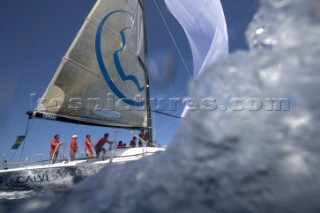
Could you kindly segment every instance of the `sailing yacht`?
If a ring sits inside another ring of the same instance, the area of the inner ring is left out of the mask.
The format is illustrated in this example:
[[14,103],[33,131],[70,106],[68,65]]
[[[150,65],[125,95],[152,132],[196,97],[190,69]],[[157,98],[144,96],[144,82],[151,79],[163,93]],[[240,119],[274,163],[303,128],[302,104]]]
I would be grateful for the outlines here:
[[[152,120],[150,102],[150,90],[147,61],[147,50],[144,5],[143,0],[98,0],[84,22],[79,32],[61,62],[55,74],[42,97],[33,111],[27,112],[29,117],[78,124],[138,130],[144,129],[149,132],[147,141],[152,142],[153,138]],[[158,152],[164,151],[165,149],[146,145],[142,147],[134,148],[117,149],[113,146],[108,152],[108,160],[79,159],[74,161],[63,159],[59,162],[54,164],[24,166],[19,168],[0,170],[0,190],[37,190],[50,189],[56,191],[63,191],[88,176],[96,173],[107,164],[117,164],[140,159]],[[193,55],[195,77],[204,69],[215,61],[217,57],[227,53],[227,44],[226,25],[221,5],[219,0],[209,1],[202,0],[196,3],[190,0],[166,0],[165,2],[168,8],[182,26],[188,38]]]

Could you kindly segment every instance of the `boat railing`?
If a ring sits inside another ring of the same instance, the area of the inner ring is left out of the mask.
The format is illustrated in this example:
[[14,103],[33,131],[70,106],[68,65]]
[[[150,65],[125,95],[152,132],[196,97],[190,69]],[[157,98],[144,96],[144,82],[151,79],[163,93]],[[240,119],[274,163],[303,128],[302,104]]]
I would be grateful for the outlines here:
[[27,166],[25,165],[31,166],[29,165],[34,165],[38,164],[43,165],[48,163],[48,160],[42,160],[30,161],[30,157],[28,157],[27,156],[26,161],[22,162],[8,162],[10,161],[3,162],[3,167],[2,165],[3,170],[5,170],[15,168],[21,168]]
[[85,152],[81,152],[81,158],[86,158],[86,156]]
[[64,160],[68,160],[69,153],[65,151],[60,154],[59,155],[59,159],[63,161]]
[[42,166],[45,163],[43,162],[47,162],[47,159],[44,160],[43,157],[46,155],[44,154],[34,154],[30,156],[27,156],[25,161],[22,163],[21,163],[20,167],[23,167],[27,164],[31,165],[37,163],[41,163]]
[[[59,154],[59,159],[57,160],[63,161],[70,160],[70,153],[66,151],[63,151],[63,152]],[[80,155],[80,159],[85,159],[86,157],[86,156],[85,152],[81,152]]]
[[[34,154],[30,156],[27,156],[23,162],[9,162],[7,155],[3,154],[2,157],[2,170],[5,170],[15,168],[20,168],[28,166],[37,165],[44,165],[48,164],[49,160],[49,159],[45,157],[47,155],[43,154]],[[64,158],[60,158],[59,162],[60,161],[67,160]]]
[[6,154],[2,154],[2,160],[3,164],[2,162],[2,168],[3,170],[7,170],[8,168],[8,164],[7,166],[8,160],[8,156]]

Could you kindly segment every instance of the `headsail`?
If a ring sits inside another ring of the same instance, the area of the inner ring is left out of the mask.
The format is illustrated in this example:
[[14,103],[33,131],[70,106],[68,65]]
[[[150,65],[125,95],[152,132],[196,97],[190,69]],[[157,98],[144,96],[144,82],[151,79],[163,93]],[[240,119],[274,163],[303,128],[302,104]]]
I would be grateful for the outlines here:
[[[224,14],[220,0],[164,0],[169,10],[179,22],[187,36],[192,52],[194,69],[193,72],[193,76],[196,77],[205,69],[213,64],[219,56],[228,55],[228,39],[226,23]],[[186,114],[188,107],[185,107],[182,117]]]
[[75,39],[64,57],[45,93],[36,108],[34,112],[30,114],[36,117],[40,117],[52,119],[59,119],[69,122],[108,126],[130,128],[139,128],[147,126],[146,97],[146,71],[144,67],[145,55],[144,29],[143,18],[143,9],[140,1],[126,0],[119,1],[105,0],[98,0],[88,16]]
[[179,22],[187,36],[191,49],[193,58],[194,70],[194,78],[206,67],[214,63],[219,56],[228,54],[228,39],[226,23],[224,13],[221,5],[220,0],[165,0],[165,2],[169,10]]

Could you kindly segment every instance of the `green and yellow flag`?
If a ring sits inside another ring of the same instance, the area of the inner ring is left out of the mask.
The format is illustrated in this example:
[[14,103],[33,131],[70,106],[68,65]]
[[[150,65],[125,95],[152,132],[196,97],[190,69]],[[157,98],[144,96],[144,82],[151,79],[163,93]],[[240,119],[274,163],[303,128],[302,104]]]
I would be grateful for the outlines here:
[[25,135],[20,135],[22,136],[18,136],[16,140],[16,141],[11,148],[12,149],[18,149],[20,145],[21,145],[25,138]]

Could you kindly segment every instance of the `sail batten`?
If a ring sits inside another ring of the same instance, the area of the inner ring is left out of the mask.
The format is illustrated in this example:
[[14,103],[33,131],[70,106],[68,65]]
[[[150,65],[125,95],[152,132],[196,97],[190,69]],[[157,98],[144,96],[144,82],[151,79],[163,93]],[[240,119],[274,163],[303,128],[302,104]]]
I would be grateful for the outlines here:
[[95,75],[100,76],[98,75],[94,72],[94,71],[87,67],[86,67],[83,65],[69,58],[65,57],[63,59],[70,62],[70,63],[74,63],[73,64],[77,65],[82,68],[89,72],[90,72]]
[[44,115],[50,114],[64,122],[81,123],[96,125],[124,128],[141,128],[147,126],[146,97],[146,79],[145,72],[139,60],[145,61],[143,19],[143,12],[139,1],[126,0],[122,1],[106,0],[98,0],[86,19],[81,28],[64,57],[45,93],[36,107],[35,112]]

